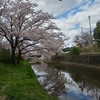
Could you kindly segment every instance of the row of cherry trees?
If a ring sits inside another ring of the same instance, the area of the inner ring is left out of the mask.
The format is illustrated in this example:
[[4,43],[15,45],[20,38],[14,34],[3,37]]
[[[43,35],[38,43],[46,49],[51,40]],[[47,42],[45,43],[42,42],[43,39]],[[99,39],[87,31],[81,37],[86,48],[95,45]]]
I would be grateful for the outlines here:
[[[0,41],[2,41],[2,44],[5,40],[6,42],[6,44],[10,46],[9,47],[11,50],[11,63],[15,64],[20,62],[20,59],[22,55],[23,54],[28,56],[30,52],[32,55],[32,52],[37,51],[37,52],[45,57],[49,57],[55,54],[56,53],[60,53],[62,49],[62,46],[64,42],[64,36],[61,31],[52,21],[52,19],[54,19],[53,15],[51,15],[46,12],[46,13],[41,10],[35,10],[35,9],[38,5],[29,1],[29,0],[8,0],[1,0],[0,3]],[[17,62],[15,56],[15,55],[17,51],[18,55]]]

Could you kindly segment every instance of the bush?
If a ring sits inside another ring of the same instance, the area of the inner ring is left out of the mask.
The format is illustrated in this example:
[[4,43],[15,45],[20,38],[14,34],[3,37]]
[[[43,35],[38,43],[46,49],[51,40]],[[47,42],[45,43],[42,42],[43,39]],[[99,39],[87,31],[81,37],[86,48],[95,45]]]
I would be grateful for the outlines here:
[[69,54],[72,55],[79,55],[80,53],[80,49],[79,48],[74,46],[75,47],[71,47]]
[[2,49],[0,51],[0,62],[9,63],[10,61],[10,50]]

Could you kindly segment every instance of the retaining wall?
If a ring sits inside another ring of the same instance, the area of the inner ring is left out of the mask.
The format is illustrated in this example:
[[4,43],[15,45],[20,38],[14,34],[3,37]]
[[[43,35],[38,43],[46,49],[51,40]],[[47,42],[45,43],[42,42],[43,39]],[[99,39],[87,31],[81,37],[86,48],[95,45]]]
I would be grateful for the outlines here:
[[83,54],[85,55],[80,55],[66,56],[58,56],[57,58],[57,56],[52,59],[52,60],[57,61],[63,61],[70,62],[83,64],[96,66],[99,67],[100,67],[100,54]]

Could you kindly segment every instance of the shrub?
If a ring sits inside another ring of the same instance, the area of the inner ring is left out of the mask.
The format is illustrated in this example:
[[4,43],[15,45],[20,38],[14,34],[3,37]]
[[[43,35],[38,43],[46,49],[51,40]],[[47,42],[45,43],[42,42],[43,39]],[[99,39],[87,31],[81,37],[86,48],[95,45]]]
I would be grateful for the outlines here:
[[79,55],[80,53],[80,49],[79,48],[74,46],[75,47],[71,47],[69,54],[72,55]]
[[0,61],[5,63],[9,63],[10,61],[10,50],[2,49],[0,51]]

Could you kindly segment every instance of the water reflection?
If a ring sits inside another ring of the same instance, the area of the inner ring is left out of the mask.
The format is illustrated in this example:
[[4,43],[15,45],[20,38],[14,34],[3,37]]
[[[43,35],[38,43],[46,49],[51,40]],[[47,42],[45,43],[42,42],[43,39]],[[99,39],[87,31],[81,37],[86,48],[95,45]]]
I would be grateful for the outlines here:
[[91,97],[91,100],[100,100],[100,89],[96,86],[91,85],[93,84],[89,84],[83,81],[83,82],[79,84],[79,87],[82,93],[88,95],[92,96]]
[[[52,62],[47,64],[50,66],[52,66],[56,68],[65,72],[65,76],[67,72],[68,75],[69,73],[71,77],[69,78],[72,78],[73,87],[71,84],[71,87],[69,91],[67,92],[69,93],[68,96],[69,99],[67,100],[100,100],[100,70],[98,69],[89,68],[81,66],[77,66],[66,63],[61,62],[57,63],[59,62]],[[67,87],[69,87],[68,85]]]
[[[71,66],[64,64],[60,63],[56,62],[58,63],[48,63],[48,66],[43,64],[39,65],[36,64],[31,67],[34,69],[34,70],[36,74],[37,78],[45,89],[51,94],[59,97],[60,100],[100,100],[100,73],[99,73],[100,71],[96,70],[86,69],[84,68],[83,70],[81,67],[81,69],[77,67],[77,69],[75,66],[75,68]],[[52,67],[51,66],[56,68],[49,68]],[[51,67],[48,67],[49,66]]]
[[68,89],[65,85],[66,83],[68,84],[71,83],[67,81],[67,79],[62,72],[56,69],[48,67],[47,67],[46,63],[45,65],[43,64],[40,65],[39,63],[39,65],[37,64],[33,65],[32,67],[34,70],[36,74],[37,78],[43,87],[51,94],[55,96],[59,96],[66,93]]

